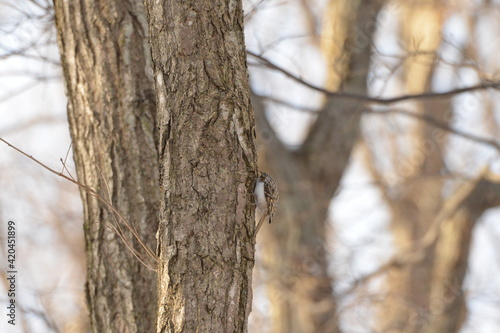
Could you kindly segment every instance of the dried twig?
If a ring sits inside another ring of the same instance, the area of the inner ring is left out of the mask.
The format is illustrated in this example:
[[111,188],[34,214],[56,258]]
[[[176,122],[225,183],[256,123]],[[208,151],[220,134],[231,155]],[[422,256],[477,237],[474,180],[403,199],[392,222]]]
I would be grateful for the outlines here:
[[[88,186],[78,182],[68,171],[69,177],[62,173],[67,169],[66,162],[61,159],[63,166],[62,172],[59,172],[49,167],[32,156],[21,150],[2,138],[0,138],[0,141],[4,143],[10,147],[33,161],[54,174],[76,185],[108,207],[112,212],[118,227],[120,230],[120,233],[115,226],[111,225],[111,229],[117,234],[136,258],[144,265],[150,269],[156,271],[155,266],[147,262],[147,261],[130,243],[124,236],[123,230],[119,226],[118,219],[122,222],[138,241],[141,246],[148,255],[148,257],[156,263],[158,262],[158,258],[140,238],[138,234],[128,221],[123,217],[110,201],[102,197],[94,190]],[[105,181],[106,189],[108,184]],[[66,156],[67,159],[68,154]],[[118,220],[116,220],[117,216]]]
[[500,82],[493,82],[485,81],[479,84],[467,87],[454,89],[444,92],[431,92],[415,94],[410,94],[389,98],[380,98],[345,92],[330,91],[319,86],[313,84],[286,70],[263,57],[251,51],[247,51],[248,54],[255,58],[264,66],[282,73],[287,77],[311,89],[322,93],[328,96],[333,97],[349,99],[356,99],[362,101],[385,105],[391,104],[413,99],[427,99],[448,97],[468,92],[490,89],[500,89]]
[[[138,241],[147,254],[157,262],[156,255],[144,244],[136,230],[123,216],[114,206],[110,206],[110,208],[114,213],[113,217],[116,223],[116,228],[113,229],[117,234],[124,242],[137,259],[147,266],[149,266],[144,263],[145,259],[138,251],[134,249],[132,245],[126,240],[124,232],[121,228],[119,223],[116,217],[118,217],[127,228],[134,236]],[[111,192],[108,185],[107,181],[104,179],[103,174],[99,167],[96,164],[96,167],[100,174],[108,194],[108,202],[111,202]]]

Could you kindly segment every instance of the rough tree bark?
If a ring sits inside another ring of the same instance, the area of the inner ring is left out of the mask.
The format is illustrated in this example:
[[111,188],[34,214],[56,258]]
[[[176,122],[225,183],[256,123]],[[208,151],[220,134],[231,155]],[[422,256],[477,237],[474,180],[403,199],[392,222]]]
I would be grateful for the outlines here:
[[[54,0],[56,25],[68,100],[68,115],[78,179],[105,198],[109,199],[122,216],[134,226],[142,240],[152,248],[154,247],[159,202],[158,161],[155,140],[156,116],[154,91],[151,73],[150,54],[147,42],[147,25],[142,2],[133,0],[71,1]],[[153,332],[156,304],[156,274],[142,265],[131,253],[110,227],[117,219],[108,207],[86,192],[81,191],[84,208],[87,267],[86,294],[93,332]],[[135,248],[140,248],[128,231],[124,232]]]
[[241,1],[209,0],[189,1],[166,0],[162,1],[145,1],[148,14],[158,108],[161,203],[159,235],[158,303],[157,332],[246,332],[247,320],[251,307],[251,277],[254,260],[252,235],[254,226],[253,188],[256,175],[256,155],[254,143],[254,122],[249,96]]
[[[331,99],[327,101],[299,151],[288,150],[275,136],[267,140],[264,163],[281,185],[280,205],[273,224],[263,232],[264,264],[269,275],[268,286],[273,327],[272,331],[277,333],[338,332],[339,328],[335,297],[332,288],[332,278],[328,273],[329,254],[326,249],[329,241],[327,237],[328,209],[350,158],[352,150],[360,136],[359,125],[364,104],[356,100]],[[327,85],[331,89],[337,89],[351,93],[366,94],[373,33],[378,12],[383,2],[367,0],[363,1],[333,1],[328,8],[323,35],[335,38],[323,46],[328,65]],[[256,97],[255,104],[259,133],[274,133],[264,115],[264,104]]]

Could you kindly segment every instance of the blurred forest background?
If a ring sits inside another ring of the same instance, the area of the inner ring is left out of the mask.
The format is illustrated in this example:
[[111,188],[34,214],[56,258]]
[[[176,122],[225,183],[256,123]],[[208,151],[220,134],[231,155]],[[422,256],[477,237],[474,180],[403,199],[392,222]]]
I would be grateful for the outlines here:
[[[256,118],[261,169],[274,175],[282,195],[275,222],[262,228],[257,243],[257,260],[254,276],[254,304],[249,323],[249,332],[492,332],[500,331],[500,229],[499,222],[500,189],[499,96],[500,1],[477,1],[261,0],[244,2],[249,70]],[[18,224],[18,302],[21,310],[18,328],[26,332],[87,332],[89,328],[84,296],[85,266],[81,205],[77,187],[53,175],[3,144],[0,148],[0,217],[3,225],[11,218]],[[73,170],[65,100],[51,1],[43,0],[0,0],[0,136],[55,169],[62,170],[61,158]],[[0,300],[2,306],[7,303],[5,272],[2,268]],[[6,227],[1,228],[0,250],[4,259]],[[3,333],[6,319],[0,325]]]

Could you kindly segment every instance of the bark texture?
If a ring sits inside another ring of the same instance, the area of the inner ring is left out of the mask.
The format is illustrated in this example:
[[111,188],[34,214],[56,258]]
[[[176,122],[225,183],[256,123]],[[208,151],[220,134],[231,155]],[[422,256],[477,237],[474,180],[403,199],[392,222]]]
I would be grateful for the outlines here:
[[226,1],[218,0],[182,1],[171,0],[167,1],[146,1],[149,23],[158,108],[161,202],[159,241],[160,264],[158,274],[159,297],[156,332],[246,332],[247,320],[251,307],[251,275],[254,262],[253,230],[254,222],[253,188],[256,175],[256,161],[254,123],[249,97],[241,2],[237,0]]
[[[281,190],[278,212],[272,225],[261,232],[265,238],[263,261],[269,275],[268,292],[271,304],[272,332],[281,333],[300,333],[339,332],[336,300],[332,288],[332,278],[328,273],[328,208],[333,197],[339,186],[342,175],[349,162],[352,150],[360,136],[359,128],[363,104],[358,100],[332,99],[327,101],[299,151],[290,151],[274,135],[268,136],[273,131],[265,116],[265,104],[256,97],[255,104],[259,133],[267,133],[264,168],[274,175]],[[328,65],[327,86],[333,90],[341,90],[351,93],[366,94],[373,33],[375,29],[375,21],[382,2],[368,1],[331,1],[325,16],[325,27],[322,35],[331,37],[322,46]]]
[[[159,203],[158,162],[155,140],[156,117],[155,100],[149,49],[147,42],[147,26],[143,4],[138,1],[87,1],[83,0],[69,1],[55,0],[56,25],[68,100],[68,115],[78,179],[103,197],[110,200],[123,217],[133,225],[142,240],[152,248],[154,247]],[[110,227],[116,224],[117,218],[108,207],[82,190],[87,261],[87,276],[86,293],[93,332],[153,332],[156,303],[156,274],[142,265],[131,253]],[[135,248],[140,248],[129,232],[124,230],[125,235]]]

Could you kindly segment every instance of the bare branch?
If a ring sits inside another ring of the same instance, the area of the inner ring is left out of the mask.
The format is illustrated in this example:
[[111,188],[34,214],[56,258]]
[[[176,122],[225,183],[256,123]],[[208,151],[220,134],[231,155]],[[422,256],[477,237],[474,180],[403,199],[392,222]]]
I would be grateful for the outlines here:
[[[123,215],[119,213],[113,205],[111,208],[113,212],[113,217],[115,220],[117,227],[114,229],[118,235],[123,240],[125,244],[139,261],[146,266],[148,266],[143,262],[146,261],[138,251],[134,249],[132,245],[126,240],[124,232],[121,227],[116,217],[123,222],[129,231],[131,231],[134,236],[138,241],[143,248],[151,258],[156,258],[156,256],[142,241],[139,235],[133,225],[128,222]],[[106,190],[108,197],[108,202],[112,203],[111,192],[108,183],[105,179],[102,172],[100,168],[96,164],[96,167],[100,174]]]
[[[500,151],[500,143],[496,140],[492,138],[491,139],[480,136],[460,130],[450,126],[446,123],[440,121],[432,116],[419,114],[403,109],[393,109],[381,111],[376,111],[366,108],[362,112],[371,115],[380,115],[397,114],[413,118],[427,122],[427,123],[450,133],[478,143],[487,145],[499,151]],[[254,95],[262,99],[270,101],[270,102],[285,106],[298,111],[314,114],[318,114],[323,111],[314,108],[301,105],[296,105],[281,99],[269,96]]]
[[[59,172],[49,167],[32,156],[26,153],[20,149],[14,146],[7,141],[0,137],[0,141],[3,142],[10,147],[25,156],[41,166],[45,169],[58,176],[67,180],[76,185],[97,199],[111,209],[115,217],[118,217],[121,222],[130,230],[141,246],[146,252],[151,259],[156,263],[158,262],[158,258],[156,256],[142,241],[137,233],[134,229],[130,224],[117,210],[112,204],[111,202],[105,199],[101,196],[94,190],[87,186],[79,182],[72,177],[68,177],[61,172]],[[147,267],[155,271],[155,267],[137,257],[138,250],[131,249],[130,245],[126,239],[113,227],[113,229],[122,240],[136,258]],[[64,162],[63,163],[63,170],[66,169]]]
[[251,51],[247,51],[247,53],[258,60],[264,66],[282,73],[287,77],[313,90],[323,93],[328,96],[333,97],[347,99],[357,99],[363,101],[384,105],[386,105],[413,99],[428,99],[448,97],[468,92],[492,89],[500,89],[500,82],[490,81],[484,81],[481,83],[476,85],[454,89],[444,92],[429,92],[418,94],[410,94],[389,98],[381,98],[373,97],[351,93],[330,91],[306,81],[298,76],[295,75],[286,70],[263,57]]
[[440,121],[433,117],[427,115],[419,114],[405,110],[399,109],[390,109],[392,110],[380,111],[364,110],[365,113],[373,115],[398,114],[424,121],[436,127],[461,137],[480,143],[485,144],[499,151],[500,151],[500,143],[493,139],[489,139],[466,132],[460,130],[452,127],[445,123]]

